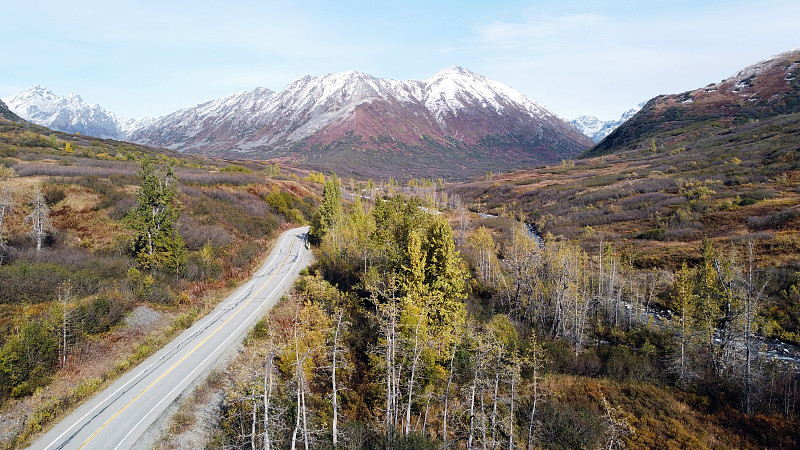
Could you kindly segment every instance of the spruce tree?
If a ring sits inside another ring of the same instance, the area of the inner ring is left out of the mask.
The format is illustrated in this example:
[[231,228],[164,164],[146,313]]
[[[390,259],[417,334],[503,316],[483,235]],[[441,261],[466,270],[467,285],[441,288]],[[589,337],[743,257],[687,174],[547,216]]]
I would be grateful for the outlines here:
[[176,197],[176,180],[171,164],[160,170],[156,170],[153,161],[146,157],[142,160],[139,174],[141,183],[135,208],[129,212],[126,218],[127,223],[134,233],[132,247],[140,265],[146,268],[156,270],[162,269],[175,274],[185,261],[185,244],[177,229],[177,220],[179,216],[180,205]]
[[328,177],[324,182],[322,203],[318,212],[312,219],[311,229],[309,233],[309,237],[312,243],[318,244],[321,240],[323,236],[341,222],[343,215],[343,211],[341,201],[341,191],[339,181],[335,173]]

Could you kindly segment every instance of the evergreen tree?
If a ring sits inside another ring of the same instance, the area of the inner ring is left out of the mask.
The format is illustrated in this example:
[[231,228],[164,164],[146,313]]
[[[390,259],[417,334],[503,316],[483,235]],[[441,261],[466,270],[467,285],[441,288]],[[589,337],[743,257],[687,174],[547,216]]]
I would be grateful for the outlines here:
[[131,210],[126,218],[127,225],[134,231],[132,248],[140,264],[147,269],[162,269],[175,273],[183,265],[185,258],[185,244],[177,229],[177,220],[179,216],[180,205],[176,197],[176,179],[171,164],[160,170],[156,170],[153,161],[146,157],[142,160],[139,175],[141,183],[135,208]]
[[309,239],[314,243],[319,243],[325,234],[341,222],[343,216],[343,212],[341,200],[341,190],[338,178],[335,173],[324,181],[323,194],[323,199],[319,211],[312,219],[311,229],[309,233]]

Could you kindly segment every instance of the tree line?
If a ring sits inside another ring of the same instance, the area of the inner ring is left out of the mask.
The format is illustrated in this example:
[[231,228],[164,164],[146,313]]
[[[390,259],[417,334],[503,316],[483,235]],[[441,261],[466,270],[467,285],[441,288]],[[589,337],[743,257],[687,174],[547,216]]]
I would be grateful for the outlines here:
[[[520,298],[512,298],[510,278],[507,304],[517,304],[513,310],[501,304],[492,312],[478,311],[467,296],[507,276],[496,255],[486,257],[493,265],[474,278],[469,264],[456,248],[452,229],[444,216],[431,214],[415,199],[398,196],[375,199],[374,205],[365,205],[357,195],[346,213],[341,203],[339,183],[335,176],[326,179],[319,214],[313,219],[311,235],[318,246],[318,264],[296,285],[296,294],[271,313],[250,336],[252,354],[225,395],[221,430],[214,445],[248,448],[438,448],[453,444],[468,448],[531,448],[545,446],[554,430],[548,424],[551,394],[544,383],[548,356],[539,336],[566,338],[578,343],[587,333],[583,324],[573,321],[574,303],[585,287],[579,278],[572,294],[547,290],[552,302],[561,302],[559,316],[549,312],[546,320]],[[597,400],[590,441],[600,446],[620,446],[634,431],[619,408],[604,398]],[[520,238],[520,265],[526,251],[537,253],[536,240]],[[538,296],[541,289],[517,282],[518,291]],[[580,255],[574,252],[565,256],[580,263]],[[548,333],[543,333],[539,323],[548,323]]]

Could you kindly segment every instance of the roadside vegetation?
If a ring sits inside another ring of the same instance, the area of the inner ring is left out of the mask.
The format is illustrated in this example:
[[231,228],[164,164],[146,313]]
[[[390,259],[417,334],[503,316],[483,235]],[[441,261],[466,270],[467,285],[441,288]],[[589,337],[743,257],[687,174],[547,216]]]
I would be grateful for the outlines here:
[[242,280],[260,263],[280,230],[309,221],[316,206],[317,183],[302,181],[295,173],[282,173],[278,164],[243,165],[167,152],[125,143],[53,132],[44,128],[0,119],[0,336],[0,406],[4,420],[1,448],[20,446],[54,419],[163,345],[214,306],[218,299]]
[[[327,178],[320,213],[312,223],[319,259],[285,300],[252,331],[237,363],[230,367],[218,431],[210,448],[623,448],[728,448],[795,447],[799,380],[784,364],[754,351],[749,341],[765,277],[749,258],[730,259],[729,250],[703,239],[696,267],[639,269],[611,246],[598,253],[586,251],[578,242],[551,236],[537,241],[516,218],[480,218],[455,209],[437,215],[413,197],[395,195],[341,205],[335,178]],[[661,302],[684,314],[683,321],[665,318],[656,313]]]
[[[735,128],[694,139],[684,133],[644,140],[633,148],[605,156],[567,161],[559,165],[505,174],[453,186],[446,191],[450,196],[460,198],[467,207],[475,211],[524,220],[541,234],[555,240],[575,242],[595,256],[609,247],[632,267],[639,269],[678,271],[684,261],[693,269],[701,263],[703,240],[708,238],[720,252],[736,256],[739,264],[744,264],[747,242],[752,239],[754,264],[766,281],[763,306],[759,312],[759,333],[800,344],[800,274],[800,153],[797,146],[800,141],[800,114],[791,114],[742,124]],[[664,309],[670,306],[664,296],[654,300]]]

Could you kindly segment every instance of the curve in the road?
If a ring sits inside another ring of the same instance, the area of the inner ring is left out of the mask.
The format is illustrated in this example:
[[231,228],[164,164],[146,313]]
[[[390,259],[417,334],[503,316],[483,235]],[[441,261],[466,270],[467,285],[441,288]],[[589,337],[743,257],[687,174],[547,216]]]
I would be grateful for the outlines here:
[[[232,339],[242,335],[243,328],[253,326],[255,316],[264,312],[260,306],[255,308],[246,319],[217,346],[207,351],[207,356],[186,375],[173,382],[174,386],[167,394],[149,393],[149,391],[206,344],[252,303],[283,269],[292,254],[295,243],[301,235],[294,234],[301,230],[303,243],[307,238],[307,228],[299,228],[285,232],[279,240],[272,255],[253,278],[227,301],[220,304],[212,317],[185,338],[177,337],[180,341],[128,381],[117,388],[114,384],[108,390],[116,388],[116,390],[76,421],[54,439],[43,436],[39,441],[50,442],[44,449],[59,449],[69,447],[81,441],[72,441],[98,418],[111,408],[136,386],[168,361],[170,357],[177,357],[179,350],[192,340],[205,332],[224,315],[235,308],[233,314],[229,317],[186,354],[177,361],[135,396],[117,409],[109,418],[76,448],[82,449],[90,445],[95,447],[92,441],[110,424],[139,399],[144,396],[161,395],[160,401],[146,411],[137,422],[115,445],[106,441],[100,448],[124,448],[126,442],[145,420],[154,421],[160,412],[158,410],[166,400],[173,401],[177,390],[185,388],[187,380],[193,380],[200,369],[208,367],[206,363],[213,357],[219,357],[219,350],[233,344]],[[297,266],[304,260],[302,252],[305,246],[299,244],[292,266],[278,282],[267,296],[262,298],[265,303],[273,298],[278,290],[282,288],[288,277],[299,270]],[[289,236],[294,237],[284,258],[257,290],[253,291],[257,279],[266,275],[281,254],[282,241]],[[95,398],[104,397],[104,391]]]

